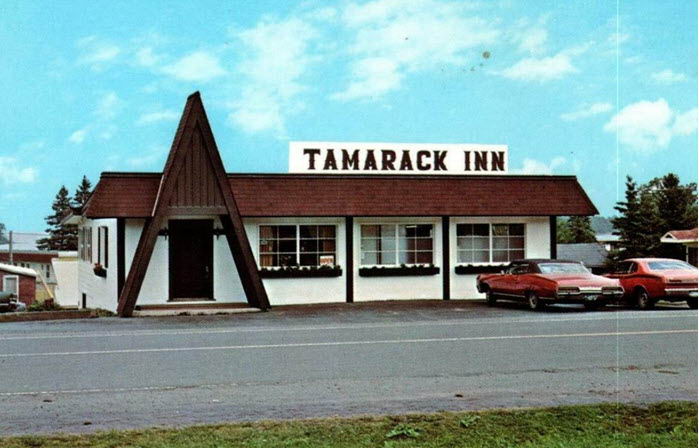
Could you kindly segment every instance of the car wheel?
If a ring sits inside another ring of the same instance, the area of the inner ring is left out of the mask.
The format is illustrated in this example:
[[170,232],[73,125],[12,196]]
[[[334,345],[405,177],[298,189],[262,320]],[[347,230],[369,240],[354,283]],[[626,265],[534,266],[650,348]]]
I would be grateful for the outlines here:
[[533,310],[541,310],[544,308],[544,304],[539,298],[537,294],[533,292],[529,292],[527,295],[527,303],[530,309]]
[[644,310],[651,310],[654,306],[654,302],[649,295],[645,289],[639,289],[636,294],[636,305],[639,309]]
[[485,291],[486,297],[486,302],[488,306],[495,306],[497,301],[493,292],[489,289]]
[[691,298],[687,300],[687,305],[688,305],[690,309],[692,309],[696,310],[698,302],[697,303],[697,298]]

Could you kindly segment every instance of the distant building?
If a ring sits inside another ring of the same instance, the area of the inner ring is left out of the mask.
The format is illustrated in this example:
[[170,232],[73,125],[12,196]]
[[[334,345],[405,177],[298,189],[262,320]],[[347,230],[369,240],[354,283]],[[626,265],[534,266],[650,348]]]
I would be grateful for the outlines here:
[[[51,260],[59,255],[57,252],[39,250],[37,246],[39,240],[49,236],[44,233],[35,233],[13,232],[12,237],[12,262],[10,263],[10,246],[8,243],[0,244],[0,263],[10,264],[18,267],[30,269],[36,271],[36,279],[37,299],[42,300],[50,297],[50,295],[46,290],[48,288],[52,295],[56,284],[56,279]],[[44,281],[46,284],[46,289],[44,286]]]
[[608,251],[604,245],[600,243],[579,243],[575,244],[557,244],[557,258],[562,259],[580,261],[594,273],[597,274],[604,272]]
[[697,254],[698,228],[693,229],[681,230],[671,230],[661,237],[661,242],[668,244],[682,244],[685,248],[685,261],[697,267]]
[[36,272],[31,269],[0,263],[0,291],[13,293],[18,300],[28,305],[32,304],[35,300],[36,296]]
[[603,245],[607,252],[608,251],[615,250],[620,248],[620,236],[610,233],[604,233],[602,234],[597,234],[596,237],[597,242]]

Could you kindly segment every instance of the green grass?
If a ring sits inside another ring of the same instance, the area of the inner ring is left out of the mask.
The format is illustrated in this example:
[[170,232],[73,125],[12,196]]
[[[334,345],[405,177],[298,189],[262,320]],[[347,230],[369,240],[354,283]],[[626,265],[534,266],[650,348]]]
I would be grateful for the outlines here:
[[627,405],[606,404],[535,409],[449,413],[378,417],[321,419],[198,426],[175,429],[158,429],[104,432],[88,435],[31,436],[0,439],[0,447],[137,447],[141,448],[162,447],[263,447],[453,447],[596,448],[639,447],[656,448],[697,446],[697,404],[693,402],[663,402],[644,407]]

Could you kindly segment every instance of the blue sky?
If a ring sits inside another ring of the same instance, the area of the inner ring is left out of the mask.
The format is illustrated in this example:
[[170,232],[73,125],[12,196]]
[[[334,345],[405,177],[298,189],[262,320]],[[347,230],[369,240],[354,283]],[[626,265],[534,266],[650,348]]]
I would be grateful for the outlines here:
[[73,192],[84,173],[95,183],[102,171],[161,171],[186,95],[200,90],[228,172],[286,172],[288,140],[509,144],[511,172],[576,175],[603,215],[611,214],[627,173],[642,181],[673,171],[685,182],[697,180],[697,2],[605,1],[472,2],[431,0],[315,1],[194,2],[136,1],[34,2],[5,0],[0,3],[0,109],[5,112],[0,129],[0,222],[17,231],[43,230],[52,199],[63,183]]

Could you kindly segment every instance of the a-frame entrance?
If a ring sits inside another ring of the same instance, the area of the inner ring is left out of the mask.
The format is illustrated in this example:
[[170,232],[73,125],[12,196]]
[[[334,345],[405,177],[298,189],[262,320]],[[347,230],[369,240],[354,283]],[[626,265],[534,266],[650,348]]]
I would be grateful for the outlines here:
[[184,219],[182,220],[171,220],[168,225],[169,281],[169,301],[202,300],[213,300],[213,219]]
[[[217,216],[220,220],[249,304],[262,309],[269,309],[269,303],[236,205],[199,93],[196,92],[188,97],[164,170],[151,215],[145,222],[128,275],[119,296],[118,314],[126,317],[132,314],[160,231],[166,227],[171,216]],[[200,259],[195,269],[204,268]],[[190,275],[202,275],[193,271]],[[205,281],[197,282],[200,286]]]

